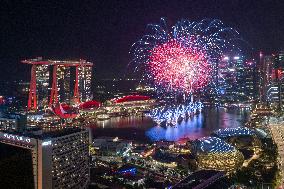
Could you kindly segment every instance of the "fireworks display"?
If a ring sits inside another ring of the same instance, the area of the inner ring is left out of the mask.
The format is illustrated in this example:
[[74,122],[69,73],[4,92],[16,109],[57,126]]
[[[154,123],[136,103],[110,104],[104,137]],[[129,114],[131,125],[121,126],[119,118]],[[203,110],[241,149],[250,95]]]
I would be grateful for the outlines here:
[[191,103],[181,104],[176,106],[172,106],[168,107],[169,106],[161,107],[163,108],[158,107],[150,111],[150,113],[146,115],[150,117],[159,125],[164,124],[168,126],[175,126],[180,121],[188,119],[192,114],[194,114],[202,109],[203,105],[201,102],[194,102],[196,103],[189,102]]
[[[156,25],[152,24],[148,25],[149,33],[145,35],[133,45],[132,50],[134,57],[133,61],[135,64],[136,69],[143,71],[145,79],[152,85],[162,92],[179,93],[190,94],[205,87],[209,84],[215,82],[217,63],[222,57],[224,53],[237,49],[234,44],[234,41],[238,39],[238,34],[234,29],[227,27],[219,20],[203,20],[200,22],[191,22],[187,20],[182,20],[178,22],[170,29],[168,29],[164,19],[161,19],[161,25]],[[217,86],[213,84],[212,86]]]
[[[174,26],[169,29],[163,17],[160,24],[151,24],[146,28],[150,31],[132,46],[133,61],[135,69],[143,73],[143,78],[150,85],[155,88],[160,97],[162,96],[163,100],[168,101],[165,106],[161,106],[154,109],[148,114],[159,126],[162,123],[174,126],[181,120],[185,120],[191,115],[202,109],[202,103],[198,101],[192,100],[194,95],[198,96],[205,91],[209,91],[209,94],[217,94],[221,91],[218,87],[219,78],[218,77],[218,62],[223,58],[225,53],[240,51],[234,44],[236,40],[239,40],[238,33],[234,29],[227,27],[219,20],[203,20],[200,22],[193,22],[186,20],[178,21]],[[180,96],[184,97],[182,101],[178,100]],[[175,98],[175,102],[170,100]]]
[[175,40],[170,40],[172,41],[167,42],[152,49],[151,52],[149,64],[149,69],[150,73],[155,85],[166,89],[166,91],[191,93],[196,90],[205,86],[206,86],[209,80],[209,75],[211,71],[210,65],[208,63],[206,57],[206,53],[200,52],[196,52],[191,48],[184,47],[180,43]]

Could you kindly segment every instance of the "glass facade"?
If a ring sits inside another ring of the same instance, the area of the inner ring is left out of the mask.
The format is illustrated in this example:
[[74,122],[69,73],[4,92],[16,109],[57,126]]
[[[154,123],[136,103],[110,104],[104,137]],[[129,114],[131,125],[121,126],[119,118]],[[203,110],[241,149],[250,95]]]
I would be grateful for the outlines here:
[[280,54],[275,55],[271,66],[269,67],[271,68],[266,71],[265,75],[268,79],[266,80],[268,80],[266,84],[267,88],[266,93],[266,99],[272,106],[280,108],[283,108],[284,104],[284,53],[282,52],[278,53]]
[[69,105],[70,101],[71,94],[70,87],[70,67],[67,67],[63,65],[58,65],[57,68],[57,84],[58,96],[59,102],[63,103],[61,102],[68,103]]
[[37,102],[38,108],[41,109],[46,108],[48,105],[49,87],[49,79],[50,75],[49,66],[47,65],[37,65],[36,68],[36,78]]
[[42,135],[31,135],[25,136],[3,132],[0,132],[0,142],[5,144],[27,149],[31,150],[32,160],[32,164],[34,179],[34,189],[51,189],[74,188],[83,189],[88,188],[90,178],[89,167],[89,131],[71,128],[73,129],[64,131],[60,130],[51,134],[47,133],[43,133]]
[[52,178],[53,188],[87,188],[89,181],[89,168],[88,164],[89,160],[89,136],[88,132],[82,132],[76,133],[58,138],[52,139]]
[[92,67],[88,66],[79,66],[78,69],[78,81],[79,89],[80,101],[82,102],[92,100],[92,91],[91,87],[92,71]]

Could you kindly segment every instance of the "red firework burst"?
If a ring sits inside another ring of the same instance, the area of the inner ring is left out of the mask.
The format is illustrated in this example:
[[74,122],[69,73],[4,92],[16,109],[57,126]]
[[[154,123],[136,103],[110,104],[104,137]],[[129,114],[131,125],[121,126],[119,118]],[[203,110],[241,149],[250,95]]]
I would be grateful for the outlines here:
[[162,87],[169,92],[180,92],[191,93],[201,88],[202,88],[208,84],[211,70],[211,68],[206,57],[206,54],[201,50],[191,48],[184,46],[180,43],[175,40],[170,40],[172,41],[167,42],[152,49],[150,53],[150,58],[148,63],[150,71],[150,74],[154,81],[155,85]]

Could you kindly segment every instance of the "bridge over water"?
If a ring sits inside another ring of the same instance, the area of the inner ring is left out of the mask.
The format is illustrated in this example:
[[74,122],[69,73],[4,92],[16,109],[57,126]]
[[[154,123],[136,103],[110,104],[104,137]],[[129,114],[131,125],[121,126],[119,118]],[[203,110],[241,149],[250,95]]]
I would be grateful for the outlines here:
[[211,170],[200,170],[195,172],[190,175],[173,186],[172,185],[171,189],[186,188],[199,189],[203,189],[213,184],[217,181],[225,176],[225,172],[221,171]]

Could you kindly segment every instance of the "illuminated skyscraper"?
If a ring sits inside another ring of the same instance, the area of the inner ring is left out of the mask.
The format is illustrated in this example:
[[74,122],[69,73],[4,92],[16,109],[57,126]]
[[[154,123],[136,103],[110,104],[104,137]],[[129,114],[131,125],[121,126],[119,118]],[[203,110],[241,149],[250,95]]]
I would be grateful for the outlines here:
[[79,85],[80,97],[81,101],[87,101],[92,100],[91,82],[92,78],[92,67],[77,66],[78,72],[78,79]]
[[70,76],[71,75],[70,71],[70,67],[69,67],[62,65],[58,65],[57,68],[56,72],[57,82],[58,98],[59,102],[63,102],[69,104],[71,99],[71,85],[70,87],[71,83]]
[[260,100],[262,103],[266,103],[268,100],[268,91],[274,79],[272,77],[273,73],[274,61],[274,56],[264,56],[261,52],[260,55],[260,62],[258,66],[259,84],[259,88]]
[[223,59],[219,64],[218,70],[219,86],[221,93],[221,99],[225,100],[224,99],[224,97],[226,97],[232,100],[232,94],[234,90],[234,84],[236,81],[236,77],[235,68],[231,61],[229,56],[227,56],[223,58]]
[[242,77],[239,81],[241,86],[241,93],[245,95],[245,100],[254,100],[257,98],[259,89],[258,88],[259,85],[258,70],[256,66],[256,61],[254,60],[250,60],[245,62],[244,61],[243,69],[243,73]]
[[[86,130],[82,130],[78,128],[67,128],[69,129],[45,133],[19,133],[0,131],[0,143],[19,147],[27,150],[32,155],[32,167],[34,179],[34,189],[52,189],[73,188],[84,189],[88,188],[90,178],[89,167],[89,132]],[[16,182],[17,176],[14,177]]]
[[[65,103],[69,104],[75,102],[75,103],[87,101],[92,99],[91,83],[92,73],[92,69],[93,63],[84,60],[74,61],[43,60],[40,58],[36,58],[38,59],[24,60],[21,62],[27,64],[32,64],[30,86],[28,102],[28,110],[38,110],[43,109],[54,104],[61,103]],[[76,70],[75,75],[72,75],[71,69],[73,66]],[[70,78],[74,78],[74,82],[70,82],[73,80]]]
[[226,56],[219,62],[218,67],[218,83],[221,94],[220,98],[221,98],[222,101],[234,101],[239,98],[238,97],[242,88],[242,87],[239,82],[243,75],[243,57],[237,56]]
[[267,87],[267,100],[270,105],[276,107],[280,109],[283,109],[284,101],[284,52],[280,52],[279,54],[273,56],[273,63],[269,72],[266,72],[266,77],[268,78]]
[[36,68],[36,79],[37,77],[36,86],[36,91],[38,103],[37,104],[40,109],[48,106],[49,85],[50,70],[48,65],[37,65]]

